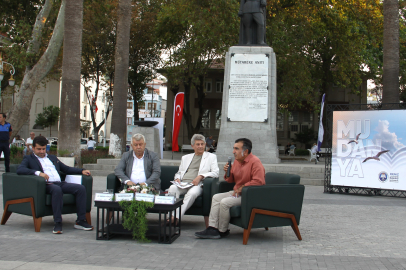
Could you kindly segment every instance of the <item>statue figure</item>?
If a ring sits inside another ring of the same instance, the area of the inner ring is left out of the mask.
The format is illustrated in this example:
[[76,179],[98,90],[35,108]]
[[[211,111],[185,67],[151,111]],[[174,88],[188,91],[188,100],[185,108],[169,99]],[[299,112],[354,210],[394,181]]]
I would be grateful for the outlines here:
[[266,45],[265,40],[266,4],[266,0],[241,0],[239,9],[238,16],[241,17],[240,32],[239,45]]

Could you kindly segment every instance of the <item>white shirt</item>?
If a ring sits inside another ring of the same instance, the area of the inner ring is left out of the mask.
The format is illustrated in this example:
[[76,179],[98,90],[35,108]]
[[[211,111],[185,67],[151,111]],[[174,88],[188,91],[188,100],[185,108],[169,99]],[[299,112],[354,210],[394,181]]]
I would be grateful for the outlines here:
[[[47,157],[48,155],[46,154],[44,158],[38,157],[40,156],[35,155],[38,159],[41,164],[45,174],[47,174],[49,177],[48,182],[61,182],[61,179],[59,174],[51,160]],[[41,172],[36,170],[35,175],[39,176]]]
[[32,144],[28,147],[32,150],[32,147],[33,139],[30,138],[30,137],[26,140],[26,144]]
[[315,145],[311,148],[311,152],[313,153],[317,153],[318,148],[317,145]]
[[126,180],[124,184],[128,184],[126,183],[131,180],[134,183],[145,183],[147,179],[146,178],[145,172],[144,169],[144,154],[140,159],[136,157],[135,153],[133,152],[134,159],[133,163],[132,172],[130,178],[130,180]]
[[87,147],[90,148],[90,147],[94,148],[94,147],[96,144],[97,143],[93,140],[89,140],[87,143]]

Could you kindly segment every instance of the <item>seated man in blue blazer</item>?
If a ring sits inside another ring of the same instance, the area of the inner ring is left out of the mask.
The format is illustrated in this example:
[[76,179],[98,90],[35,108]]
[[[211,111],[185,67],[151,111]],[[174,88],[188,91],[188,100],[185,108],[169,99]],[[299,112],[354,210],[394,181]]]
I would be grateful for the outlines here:
[[89,230],[93,230],[93,226],[89,225],[85,220],[86,210],[86,190],[83,185],[68,183],[64,181],[61,181],[60,172],[67,174],[77,174],[90,175],[90,171],[68,166],[59,161],[57,157],[46,153],[46,147],[48,142],[46,138],[42,136],[38,136],[33,139],[32,147],[33,153],[25,156],[22,162],[17,169],[17,174],[22,175],[37,175],[45,178],[46,182],[46,193],[51,194],[52,200],[52,206],[54,217],[54,224],[53,234],[62,234],[62,220],[61,213],[63,206],[63,193],[72,194],[76,196],[77,214],[78,218],[74,226],[75,229]]

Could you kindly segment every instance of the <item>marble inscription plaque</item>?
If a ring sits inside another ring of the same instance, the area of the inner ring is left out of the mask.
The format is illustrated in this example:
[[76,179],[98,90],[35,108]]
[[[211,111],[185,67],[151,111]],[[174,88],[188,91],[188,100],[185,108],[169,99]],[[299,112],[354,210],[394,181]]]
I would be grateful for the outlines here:
[[231,121],[264,122],[268,117],[268,62],[269,58],[264,54],[235,54],[231,57],[229,94],[228,117]]

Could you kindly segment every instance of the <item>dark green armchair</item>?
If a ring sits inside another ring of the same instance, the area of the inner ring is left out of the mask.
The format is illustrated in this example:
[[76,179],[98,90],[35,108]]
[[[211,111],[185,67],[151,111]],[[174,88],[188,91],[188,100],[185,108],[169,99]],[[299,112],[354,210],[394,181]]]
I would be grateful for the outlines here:
[[[18,175],[15,173],[4,173],[2,177],[3,185],[3,200],[4,210],[1,222],[1,226],[5,224],[12,213],[17,213],[33,217],[35,230],[36,232],[40,232],[42,217],[47,216],[52,216],[53,214],[51,202],[51,195],[46,193],[46,183],[44,178],[42,177],[30,175]],[[90,216],[92,197],[92,188],[93,180],[92,176],[88,176],[82,175],[82,185],[84,185],[86,189],[86,219],[89,224],[91,224],[91,214]],[[62,214],[76,213],[76,203],[75,196],[71,194],[63,194],[63,205]],[[61,178],[64,182],[64,177],[62,174]]]
[[[200,215],[206,217],[208,217],[210,213],[211,203],[212,197],[214,194],[212,191],[213,185],[217,185],[218,181],[218,178],[205,178],[203,184],[203,194],[197,198],[191,208],[188,209],[185,214],[190,215]],[[174,176],[178,171],[179,166],[161,166],[161,177],[160,175],[161,183],[161,190],[165,190],[169,188],[172,183],[169,181],[173,181]],[[107,189],[114,189],[115,193],[119,191],[121,186],[120,180],[112,173],[107,176]]]
[[[298,239],[302,240],[298,226],[300,221],[305,186],[299,184],[300,180],[300,176],[291,174],[287,174],[268,172],[265,177],[266,185],[262,186],[254,186],[244,187],[242,190],[241,206],[235,206],[230,209],[231,218],[229,223],[244,228],[243,239],[243,244],[246,245],[252,228],[265,228],[267,231],[269,227],[291,226]],[[229,191],[233,189],[235,183],[230,183],[222,181],[219,182],[218,191],[220,193]]]

